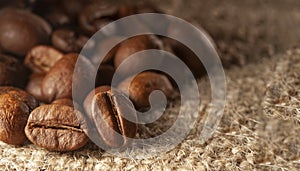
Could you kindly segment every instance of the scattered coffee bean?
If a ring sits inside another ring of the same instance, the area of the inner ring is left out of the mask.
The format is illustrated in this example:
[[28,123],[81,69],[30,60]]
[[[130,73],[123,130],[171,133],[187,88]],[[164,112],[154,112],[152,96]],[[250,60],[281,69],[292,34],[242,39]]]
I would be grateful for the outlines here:
[[[79,24],[82,30],[87,34],[92,35],[95,33],[105,25],[117,19],[116,17],[117,13],[117,9],[116,7],[104,2],[100,3],[92,3],[84,8],[80,13],[79,16]],[[113,32],[113,29],[109,31]]]
[[[91,73],[95,72],[95,67],[85,58],[81,58],[79,61],[78,54],[74,53],[71,53],[66,55],[55,64],[50,70],[45,77],[42,84],[42,93],[47,101],[49,103],[56,99],[64,98],[68,98],[72,99],[72,85],[79,86],[80,94],[79,100],[84,100],[84,98],[89,91],[85,85],[86,84],[90,83],[91,79],[89,78]],[[81,64],[77,66],[83,68],[77,70],[81,72],[80,74],[77,73],[78,77],[73,77],[75,65],[77,61]]]
[[[95,126],[100,137],[100,141],[105,145],[112,148],[125,147],[130,142],[128,138],[135,138],[137,131],[136,119],[137,120],[136,112],[133,105],[129,99],[121,93],[116,90],[107,90],[107,87],[100,87],[88,95],[85,101],[85,109],[88,116],[92,119]],[[129,118],[131,121],[126,120],[125,118]]]
[[[152,39],[147,35],[141,35],[143,36],[139,36],[133,37],[122,42],[116,53],[114,60],[114,65],[116,70],[121,64],[123,62],[131,55],[132,55],[137,52],[149,49],[157,48]],[[152,58],[148,60],[147,60],[136,58],[134,61],[118,70],[118,74],[122,75],[123,76],[128,76],[134,74],[135,74],[135,70],[139,68],[145,68],[150,60],[153,61],[155,57]]]
[[46,100],[42,93],[41,86],[42,86],[42,82],[45,76],[44,74],[32,74],[30,77],[30,79],[27,85],[26,90],[26,91],[32,95],[38,100],[42,102],[45,102]]
[[44,18],[51,24],[53,28],[57,28],[64,27],[71,25],[71,20],[68,15],[64,12],[60,10],[56,9],[58,10],[54,10],[44,15]]
[[34,14],[24,10],[18,9],[9,8],[5,8],[0,11],[0,49],[6,52],[21,56],[25,55],[30,49],[36,45],[40,44],[44,44],[48,42],[51,31],[51,27],[49,25],[45,20]]
[[32,110],[38,106],[38,102],[29,94],[19,89],[11,87],[0,87],[0,140],[8,144],[15,145],[20,145],[24,143],[27,139],[25,135],[24,130],[29,115]]
[[46,46],[40,45],[31,49],[26,56],[24,63],[24,64],[34,72],[37,73],[47,73],[54,64],[63,57],[63,54],[57,50],[50,46]]
[[86,43],[88,41],[88,37],[85,36],[77,33],[73,30],[69,29],[58,29],[57,31],[56,29],[52,35],[52,44],[58,49],[66,53],[75,52],[79,52]]
[[13,57],[7,55],[1,54],[0,55],[0,86],[14,86],[22,88],[25,86],[28,79],[28,76],[29,72],[18,60]]
[[82,116],[82,113],[72,107],[65,105],[52,104],[48,105],[43,105],[39,107],[32,111],[28,119],[28,122],[25,128],[26,135],[31,142],[38,146],[46,149],[52,151],[71,151],[76,150],[84,146],[87,142],[88,138],[83,131],[79,120],[76,116]]
[[118,88],[124,92],[128,91],[129,95],[130,100],[131,99],[135,106],[137,110],[144,110],[149,108],[150,106],[149,100],[148,100],[150,95],[152,91],[157,90],[159,90],[163,92],[168,99],[172,98],[174,94],[174,90],[171,83],[165,75],[160,74],[148,71],[139,74],[135,77],[130,77],[125,80],[119,84]]

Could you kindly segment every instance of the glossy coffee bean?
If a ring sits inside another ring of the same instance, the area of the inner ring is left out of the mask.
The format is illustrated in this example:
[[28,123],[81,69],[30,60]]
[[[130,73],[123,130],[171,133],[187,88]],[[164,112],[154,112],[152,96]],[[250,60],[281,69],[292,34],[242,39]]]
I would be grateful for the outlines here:
[[[92,3],[84,8],[80,13],[79,16],[79,24],[82,30],[87,34],[92,35],[95,33],[105,25],[115,20],[117,15],[117,7],[111,5],[103,2],[104,3]],[[114,28],[112,29],[117,29],[118,28]],[[113,30],[109,31],[113,32]]]
[[[130,143],[129,138],[135,138],[137,131],[136,119],[137,120],[136,112],[130,100],[125,96],[121,93],[115,90],[109,90],[108,91],[109,87],[100,87],[90,93],[87,97],[85,101],[85,110],[87,114],[92,120],[98,134],[97,134],[90,133],[91,136],[96,136],[93,138],[97,138],[97,135],[99,135],[100,140],[99,141],[105,145],[112,148],[117,148],[124,147]],[[134,121],[134,123],[127,120],[124,118],[130,118],[131,121]]]
[[42,102],[45,102],[46,100],[43,94],[42,95],[41,85],[42,87],[42,82],[45,76],[44,74],[32,74],[30,77],[29,81],[26,87],[26,91],[32,95],[38,100]]
[[57,31],[56,29],[52,35],[52,43],[54,47],[66,53],[75,52],[80,52],[82,48],[86,43],[88,41],[88,37],[85,36],[77,33],[73,30],[69,29],[58,29]]
[[44,18],[50,23],[53,28],[58,28],[68,26],[72,24],[72,22],[69,16],[64,12],[61,10],[57,9],[52,11],[44,15]]
[[31,111],[38,106],[38,102],[29,94],[19,89],[11,87],[0,87],[0,140],[8,144],[15,145],[20,145],[24,143],[27,139],[25,135],[24,130],[28,118]]
[[14,86],[23,88],[25,86],[28,79],[28,75],[29,71],[16,59],[13,57],[7,55],[1,54],[0,55],[0,86]]
[[51,32],[51,28],[47,22],[38,16],[34,14],[24,10],[19,9],[5,8],[0,11],[0,48],[5,52],[21,56],[25,55],[30,49],[36,45],[48,43]]
[[[67,98],[72,99],[72,86],[79,86],[78,89],[80,90],[78,100],[83,100],[86,95],[89,91],[85,85],[91,83],[90,74],[96,72],[94,66],[85,58],[81,58],[79,61],[78,54],[74,53],[71,53],[66,55],[55,64],[46,75],[43,81],[42,86],[42,93],[47,100],[47,102],[51,102],[56,99]],[[80,64],[78,70],[79,72],[77,77],[73,77],[75,66],[77,59]]]
[[[138,36],[130,38],[121,43],[121,44],[117,51],[114,60],[114,64],[116,70],[128,57],[129,57],[135,53],[145,50],[150,49],[157,48],[157,45],[155,45],[152,39],[147,35],[141,35],[143,36]],[[155,57],[151,58],[152,59],[146,60],[137,58],[129,64],[119,70],[118,74],[126,76],[130,75],[135,74],[135,70],[141,67],[143,68],[149,64],[147,63],[153,61]]]
[[31,69],[34,73],[38,73],[42,74],[47,73],[54,64],[63,57],[63,54],[59,51],[50,46],[38,45],[40,46],[36,46],[30,50],[26,56],[24,63],[27,67]]
[[[124,92],[128,91],[127,92],[129,93],[129,97],[134,104],[137,110],[144,110],[149,108],[150,107],[149,98],[150,94],[155,90],[159,90],[163,92],[168,99],[172,98],[174,94],[175,91],[171,83],[165,75],[160,74],[148,71],[139,74],[135,77],[130,77],[125,80],[119,84],[118,89],[122,90]],[[157,103],[160,100],[156,98],[155,102],[157,99]],[[132,80],[131,82],[129,81]]]
[[25,128],[26,135],[31,142],[38,146],[46,149],[52,151],[71,151],[76,150],[84,146],[87,142],[88,138],[83,131],[79,119],[76,117],[82,115],[81,111],[76,110],[72,107],[65,105],[53,104],[48,105],[43,105],[39,107],[32,111],[28,119],[28,122]]

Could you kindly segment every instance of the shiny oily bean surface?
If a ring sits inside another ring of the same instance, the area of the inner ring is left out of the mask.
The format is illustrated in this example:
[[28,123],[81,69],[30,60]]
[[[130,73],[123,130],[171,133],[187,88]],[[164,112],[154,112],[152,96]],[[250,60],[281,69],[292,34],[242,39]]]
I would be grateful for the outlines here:
[[155,90],[159,90],[163,92],[167,98],[171,98],[174,94],[175,90],[174,90],[172,85],[168,78],[164,75],[153,72],[148,71],[139,74],[135,77],[130,77],[125,80],[118,85],[118,88],[124,92],[128,89],[129,91],[129,97],[132,101],[134,104],[137,110],[142,110],[147,109],[150,107],[149,98],[150,94]]
[[[92,124],[96,129],[97,134],[92,133],[90,135],[95,137],[97,140],[97,135],[98,135],[100,139],[99,141],[105,145],[111,148],[119,148],[127,146],[130,142],[129,138],[135,138],[137,131],[137,126],[136,121],[137,119],[136,112],[133,105],[128,98],[121,93],[115,90],[107,90],[110,88],[106,86],[104,87],[96,88],[95,92],[90,92],[93,93],[89,95],[85,101],[85,110],[93,122]],[[130,121],[124,118],[130,118]]]
[[83,130],[77,116],[83,116],[80,112],[76,110],[72,107],[65,105],[53,104],[48,105],[43,105],[39,107],[32,111],[29,117],[25,130],[26,135],[31,142],[38,146],[46,149],[52,151],[72,151],[78,149],[82,147],[87,143],[88,139]]

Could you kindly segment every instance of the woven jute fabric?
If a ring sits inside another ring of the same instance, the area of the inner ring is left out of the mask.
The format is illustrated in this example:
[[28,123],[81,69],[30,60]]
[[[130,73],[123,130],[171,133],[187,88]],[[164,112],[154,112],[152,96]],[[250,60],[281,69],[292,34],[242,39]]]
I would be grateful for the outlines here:
[[[63,153],[49,152],[30,144],[20,147],[13,147],[0,143],[0,170],[7,170],[88,170],[126,170],[130,169],[137,170],[171,170],[175,169],[186,170],[251,170],[255,169],[259,170],[263,169],[270,170],[300,170],[300,139],[298,135],[300,130],[300,126],[290,121],[286,121],[279,118],[268,117],[264,114],[262,104],[265,94],[266,87],[272,78],[274,67],[279,59],[275,58],[271,60],[264,60],[259,64],[252,64],[248,65],[243,68],[234,68],[226,72],[227,80],[227,102],[223,118],[216,132],[210,140],[205,144],[201,146],[199,138],[201,119],[194,127],[184,141],[173,149],[167,152],[151,158],[146,159],[120,158],[106,153],[99,149],[91,143],[82,149],[74,152]],[[202,114],[206,114],[210,106],[210,87],[207,79],[204,78],[198,82],[201,89],[202,102],[200,108]],[[176,114],[176,109],[177,105],[171,106],[164,121],[160,125],[150,125],[148,129],[151,133],[159,132],[165,125],[169,125],[165,121],[172,120],[172,115]],[[183,108],[188,108],[188,106],[183,106]],[[163,149],[166,144],[162,144]],[[134,156],[139,154],[131,154]]]
[[292,120],[299,124],[300,124],[300,49],[296,49],[287,52],[287,54],[282,56],[277,63],[275,67],[274,73],[272,79],[268,85],[267,84],[267,89],[265,99],[263,103],[264,111],[267,115],[270,115],[276,117],[280,117],[287,120]]

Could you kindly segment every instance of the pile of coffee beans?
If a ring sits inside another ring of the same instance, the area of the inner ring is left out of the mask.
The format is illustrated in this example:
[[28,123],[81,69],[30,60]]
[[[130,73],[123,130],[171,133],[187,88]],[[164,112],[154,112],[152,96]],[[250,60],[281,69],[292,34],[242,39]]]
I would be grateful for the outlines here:
[[[76,150],[84,146],[89,140],[88,135],[95,135],[100,142],[109,147],[113,148],[126,147],[130,142],[129,138],[134,138],[137,133],[137,111],[145,111],[150,108],[149,95],[155,90],[161,90],[170,101],[176,93],[176,87],[168,75],[157,71],[145,71],[133,77],[135,67],[149,61],[137,60],[131,66],[122,68],[119,74],[126,78],[115,87],[110,86],[116,69],[120,66],[123,61],[136,52],[149,49],[163,49],[175,54],[189,66],[195,77],[203,75],[201,63],[192,51],[174,40],[165,37],[152,35],[142,35],[129,38],[111,49],[105,56],[99,68],[95,64],[102,51],[121,39],[118,37],[107,36],[103,42],[89,45],[98,50],[90,57],[80,57],[79,53],[90,37],[105,25],[123,17],[138,13],[153,12],[162,12],[152,6],[140,5],[113,5],[102,1],[76,0],[46,0],[24,1],[3,1],[0,5],[0,140],[8,144],[17,146],[22,145],[28,140],[37,146],[53,151],[69,151]],[[90,76],[91,72],[98,72],[95,82],[95,89],[89,89],[83,85],[90,83]],[[73,103],[72,92],[72,85],[80,90],[78,100]],[[82,63],[78,77],[73,77],[75,65],[78,60]],[[151,23],[144,21],[139,24],[144,27],[151,27]],[[129,98],[122,91],[129,89]]]

